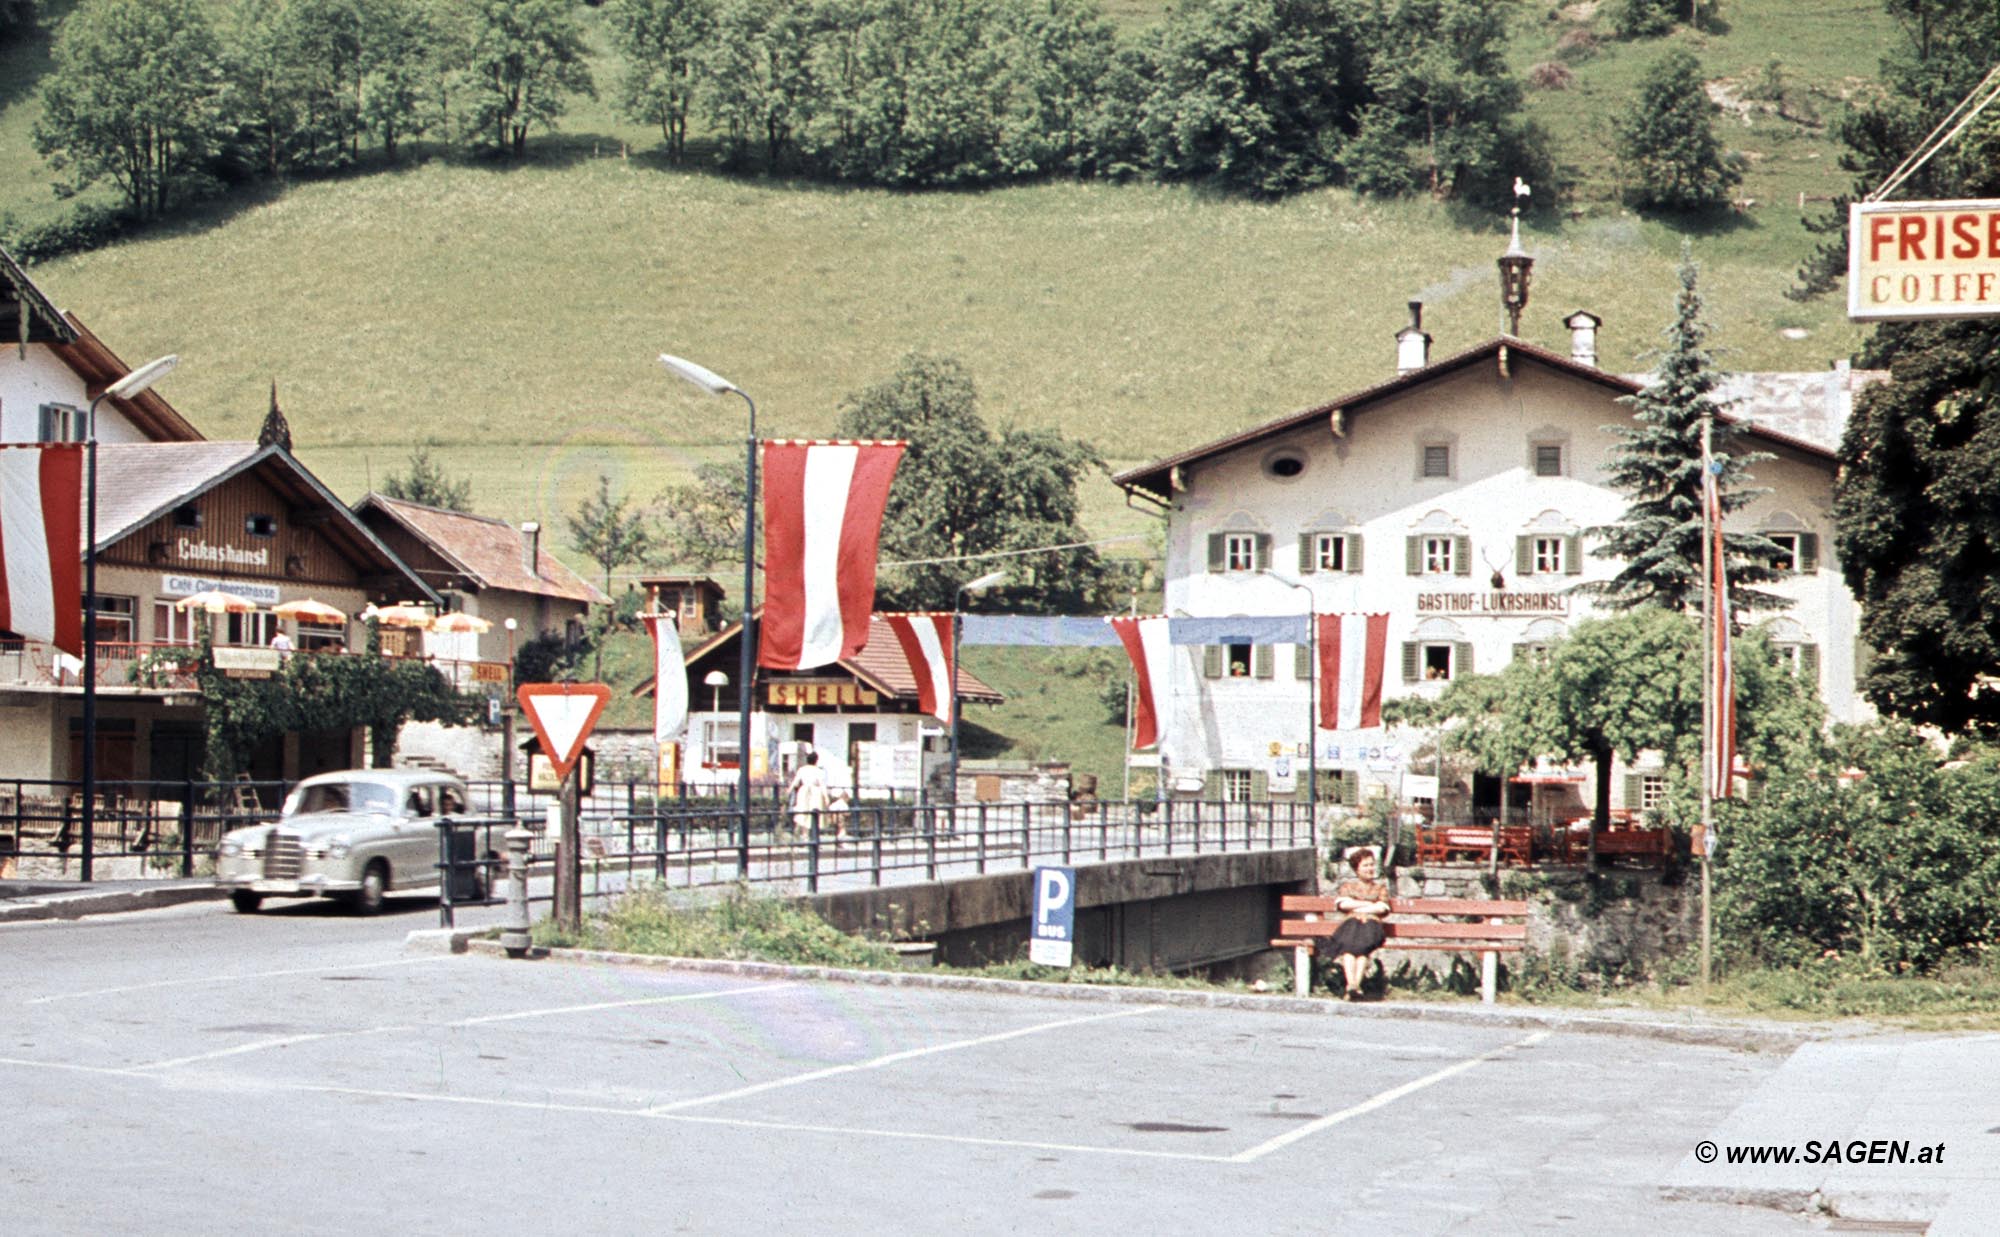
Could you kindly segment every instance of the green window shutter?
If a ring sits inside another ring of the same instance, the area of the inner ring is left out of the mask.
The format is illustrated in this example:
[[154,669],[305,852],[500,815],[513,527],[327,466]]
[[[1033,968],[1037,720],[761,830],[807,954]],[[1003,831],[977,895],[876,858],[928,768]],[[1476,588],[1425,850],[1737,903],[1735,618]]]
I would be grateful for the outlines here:
[[1274,647],[1267,644],[1259,644],[1252,647],[1252,659],[1253,677],[1260,679],[1274,679]]
[[1408,575],[1419,575],[1422,571],[1422,537],[1414,535],[1406,536],[1406,570]]
[[1226,534],[1213,533],[1208,536],[1207,545],[1207,568],[1209,572],[1219,572],[1224,569],[1226,548]]
[[52,405],[40,405],[39,413],[38,442],[51,442],[56,440],[56,408]]
[[1267,771],[1259,769],[1251,771],[1251,800],[1262,800],[1269,798],[1269,776]]
[[1468,642],[1457,642],[1454,647],[1453,668],[1453,677],[1457,678],[1471,676],[1474,672],[1474,664],[1473,645]]
[[1344,535],[1344,560],[1346,573],[1360,573],[1362,569],[1363,538],[1359,533]]
[[1203,781],[1202,799],[1209,801],[1215,801],[1222,798],[1222,780],[1220,772],[1215,770],[1210,770],[1204,774]]
[[1582,538],[1580,534],[1573,534],[1564,537],[1564,573],[1570,575],[1582,574]]
[[1819,649],[1817,644],[1806,643],[1799,646],[1799,676],[1817,688],[1819,681]]
[[1298,541],[1298,572],[1303,575],[1317,571],[1315,548],[1315,533],[1300,533]]
[[1402,646],[1402,669],[1404,682],[1411,684],[1419,680],[1419,645],[1415,642],[1404,642]]
[[1205,645],[1203,649],[1203,674],[1205,678],[1216,679],[1223,678],[1225,651],[1222,645]]
[[1818,572],[1819,548],[1819,536],[1815,533],[1800,533],[1799,538],[1798,570],[1800,574],[1812,574]]
[[1517,662],[1531,659],[1535,646],[1534,642],[1515,642],[1512,647],[1512,660]]
[[1309,680],[1312,676],[1311,654],[1312,650],[1309,644],[1299,644],[1294,646],[1295,651],[1294,664],[1294,677],[1302,681]]
[[1627,772],[1624,777],[1624,808],[1635,812],[1639,810],[1643,803],[1643,788],[1644,778],[1642,774]]
[[1351,807],[1358,806],[1360,801],[1359,773],[1355,770],[1341,770],[1340,775],[1340,801],[1342,805]]
[[1865,640],[1858,636],[1854,640],[1853,656],[1855,681],[1857,685],[1865,679],[1872,665],[1874,650]]
[[1273,539],[1270,534],[1259,533],[1254,536],[1254,556],[1253,560],[1255,571],[1270,571]]
[[1453,564],[1454,574],[1468,577],[1471,573],[1471,540],[1469,536],[1454,536]]
[[1533,548],[1533,537],[1524,535],[1516,537],[1516,575],[1527,576],[1532,574],[1534,569]]

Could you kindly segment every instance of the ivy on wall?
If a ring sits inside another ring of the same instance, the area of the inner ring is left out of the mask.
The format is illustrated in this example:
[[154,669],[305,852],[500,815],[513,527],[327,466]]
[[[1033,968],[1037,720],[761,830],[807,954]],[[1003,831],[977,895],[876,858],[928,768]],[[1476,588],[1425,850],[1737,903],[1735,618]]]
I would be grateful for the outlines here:
[[398,733],[405,722],[415,720],[454,725],[470,724],[479,716],[483,699],[457,692],[443,675],[426,662],[381,657],[372,622],[366,651],[357,655],[321,656],[299,652],[286,658],[275,676],[264,680],[232,679],[215,669],[207,642],[203,643],[198,678],[206,715],[205,777],[215,782],[233,781],[256,749],[273,738],[292,732],[350,730],[359,725],[371,729],[371,766],[388,767],[393,759]]

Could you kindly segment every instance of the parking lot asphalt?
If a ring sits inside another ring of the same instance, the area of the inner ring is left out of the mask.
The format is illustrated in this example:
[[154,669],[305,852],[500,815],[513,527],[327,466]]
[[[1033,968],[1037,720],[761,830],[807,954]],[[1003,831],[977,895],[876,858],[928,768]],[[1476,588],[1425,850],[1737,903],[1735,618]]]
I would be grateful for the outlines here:
[[1661,1195],[1672,1167],[1775,1073],[1785,1054],[1541,1030],[957,992],[405,952],[402,934],[433,922],[434,909],[417,903],[381,920],[353,920],[316,905],[247,917],[207,904],[101,919],[0,927],[0,1072],[11,1100],[0,1204],[10,1232],[38,1233],[549,1229],[589,1232],[1206,1231],[1245,1225],[1282,1233],[1803,1232],[1826,1219]]

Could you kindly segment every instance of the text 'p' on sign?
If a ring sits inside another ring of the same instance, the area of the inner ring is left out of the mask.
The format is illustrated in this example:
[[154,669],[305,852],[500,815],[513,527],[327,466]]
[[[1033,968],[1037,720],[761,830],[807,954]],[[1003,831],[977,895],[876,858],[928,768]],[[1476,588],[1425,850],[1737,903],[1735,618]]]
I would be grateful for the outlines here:
[[1033,915],[1031,923],[1030,960],[1038,965],[1067,968],[1073,964],[1075,928],[1075,869],[1068,867],[1045,866],[1033,869]]
[[1992,316],[2000,313],[2000,201],[1871,202],[1850,204],[1848,309],[1850,318],[1858,321]]

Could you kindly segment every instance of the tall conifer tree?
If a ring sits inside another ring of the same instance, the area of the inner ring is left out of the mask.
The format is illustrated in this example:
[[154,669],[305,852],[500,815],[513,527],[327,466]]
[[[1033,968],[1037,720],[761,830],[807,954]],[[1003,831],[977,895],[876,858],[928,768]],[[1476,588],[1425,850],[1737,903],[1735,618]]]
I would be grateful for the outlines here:
[[[1696,266],[1684,247],[1675,317],[1651,381],[1639,392],[1620,401],[1633,407],[1633,422],[1606,427],[1622,441],[1608,465],[1609,482],[1628,496],[1629,504],[1619,523],[1588,530],[1599,543],[1592,553],[1624,562],[1616,578],[1578,586],[1615,610],[1650,604],[1678,611],[1699,610],[1702,597],[1701,549],[1703,532],[1701,459],[1703,419],[1711,420],[1712,457],[1722,466],[1719,481],[1725,514],[1740,509],[1767,490],[1747,486],[1750,466],[1773,457],[1732,450],[1740,431],[1713,395],[1722,378],[1706,345],[1711,330],[1703,318]],[[1771,610],[1790,605],[1790,600],[1752,587],[1780,579],[1781,548],[1755,533],[1728,532],[1725,539],[1732,607],[1739,610]]]

